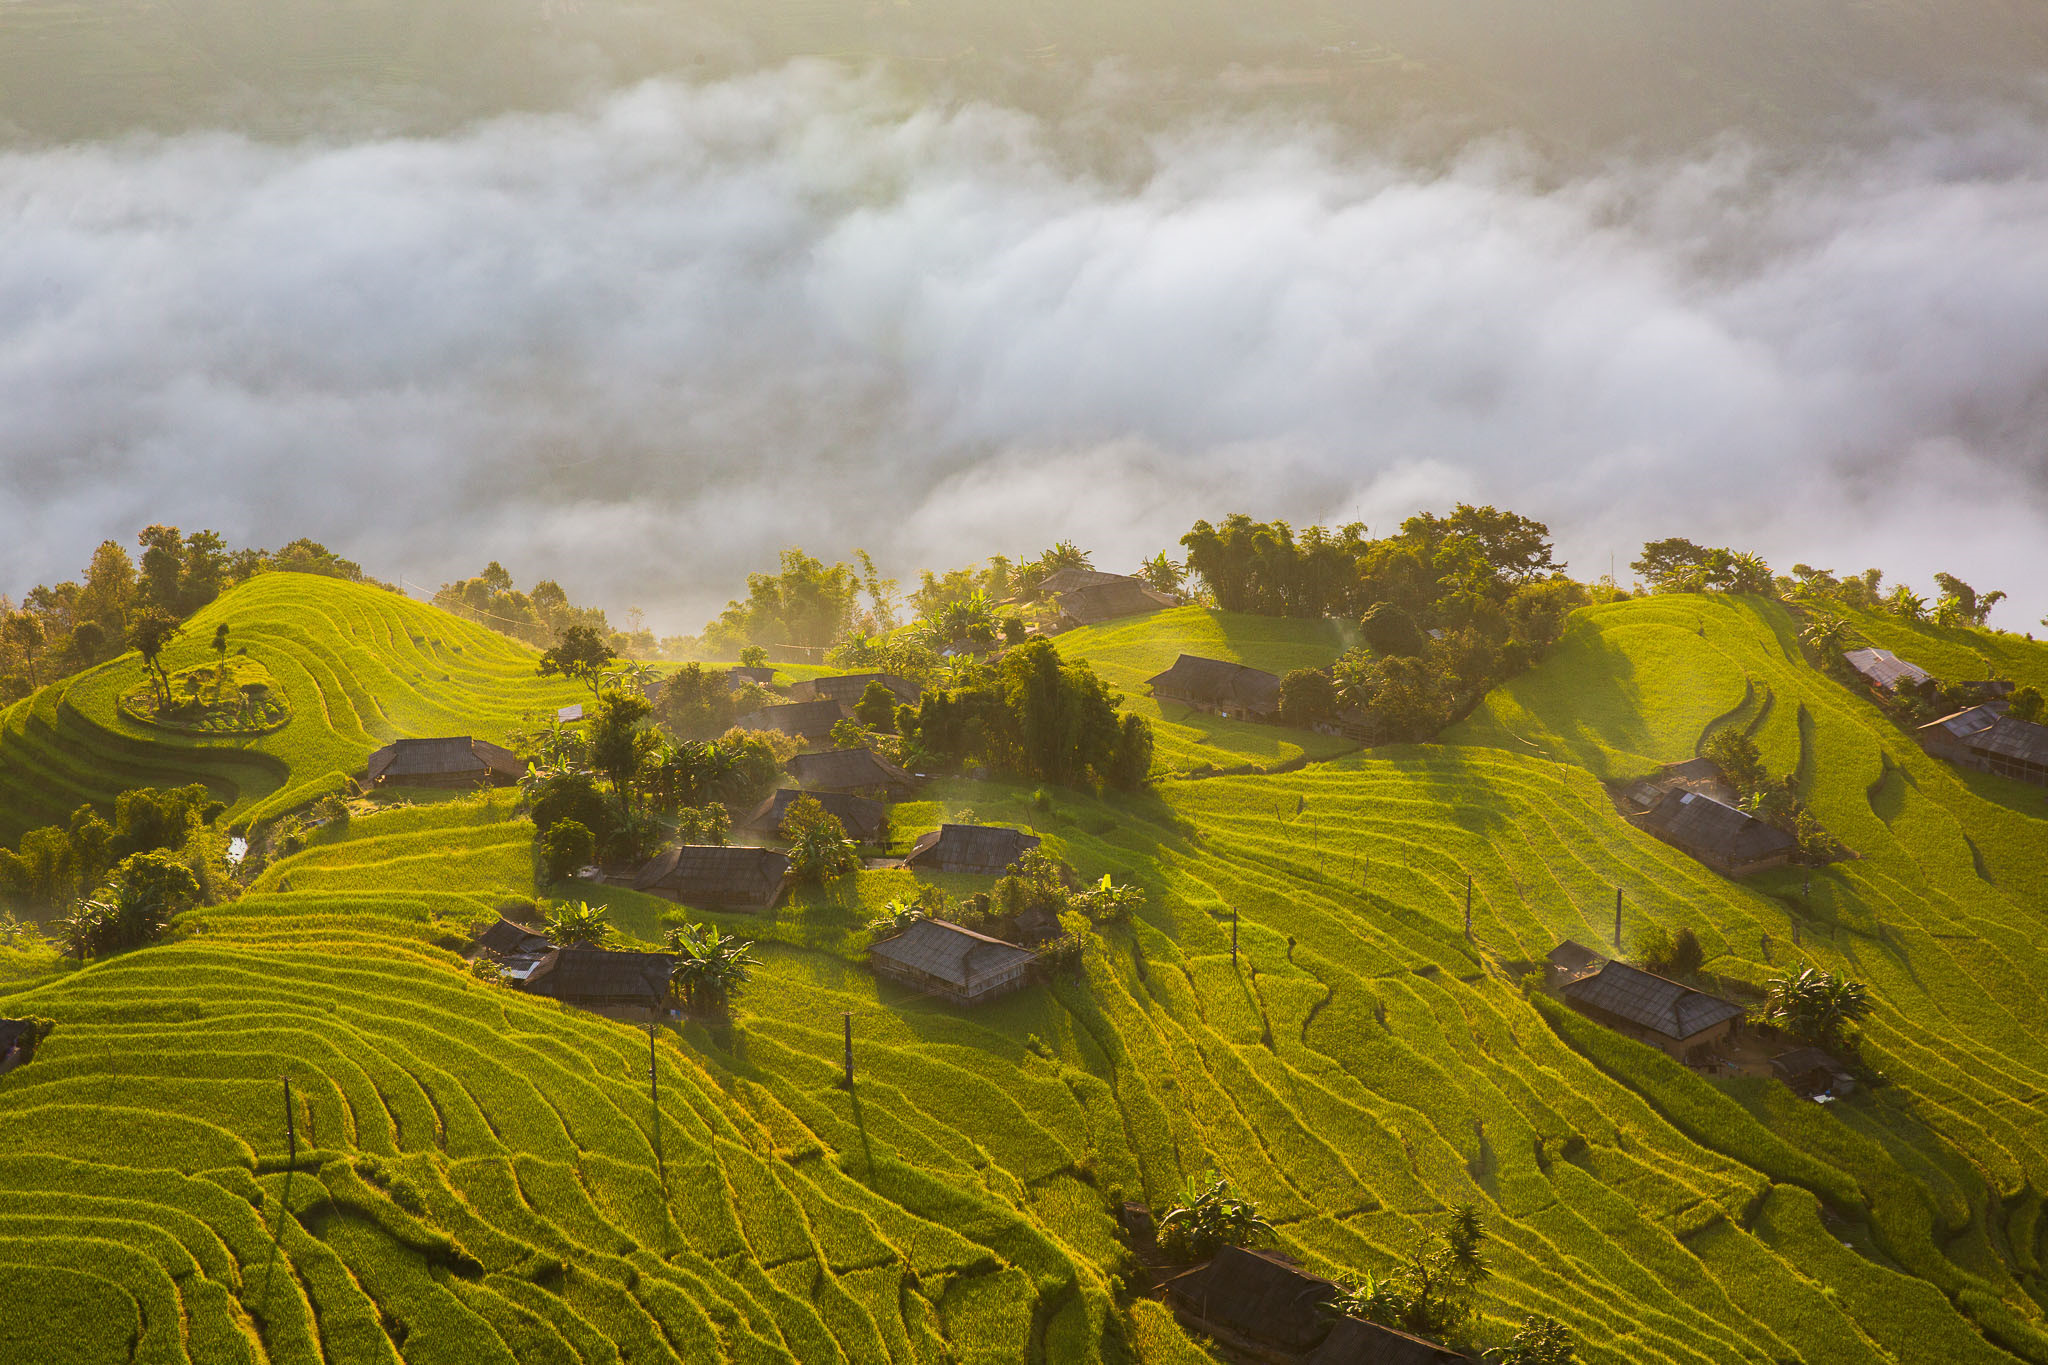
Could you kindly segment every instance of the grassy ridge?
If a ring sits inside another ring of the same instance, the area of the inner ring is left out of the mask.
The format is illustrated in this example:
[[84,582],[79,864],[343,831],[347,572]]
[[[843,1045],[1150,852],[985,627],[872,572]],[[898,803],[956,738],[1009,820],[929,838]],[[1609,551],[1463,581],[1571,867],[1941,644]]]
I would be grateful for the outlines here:
[[[860,967],[866,922],[910,874],[873,871],[724,924],[758,940],[764,965],[727,1031],[693,1026],[659,1044],[668,1198],[655,1178],[644,1033],[472,981],[440,944],[507,896],[532,895],[530,833],[502,793],[369,816],[270,867],[243,901],[192,917],[188,939],[43,981],[0,1002],[61,1021],[42,1060],[0,1081],[0,1237],[14,1208],[47,1220],[1,1262],[27,1264],[163,1359],[680,1359],[1017,1360],[1193,1359],[1186,1337],[1152,1306],[1115,1307],[1112,1195],[1159,1199],[1212,1163],[1260,1200],[1288,1249],[1330,1272],[1382,1269],[1453,1202],[1478,1202],[1497,1231],[1488,1323],[1539,1310],[1572,1323],[1598,1362],[2043,1360],[2039,1215],[2048,1172],[2037,1099],[2048,1064],[2028,1011],[2047,985],[2041,793],[1933,764],[1870,702],[1809,667],[1777,605],[1687,597],[1583,612],[1549,662],[1493,697],[1444,744],[1344,755],[1292,771],[1163,783],[1156,798],[1108,802],[987,782],[944,782],[897,812],[903,835],[961,812],[1032,828],[1084,873],[1142,881],[1152,904],[1089,949],[1084,980],[1029,990],[968,1015],[905,996]],[[1711,1082],[1521,991],[1516,978],[1561,936],[1607,942],[1614,886],[1625,888],[1628,941],[1652,923],[1698,931],[1715,973],[1752,982],[1802,960],[1848,969],[1875,987],[1868,1054],[1896,1083],[1823,1110],[1768,1082]],[[1623,823],[1599,782],[1690,754],[1709,725],[1744,724],[1858,858],[1817,872],[1729,883]],[[1264,644],[1185,610],[1064,638],[1126,689],[1185,648],[1283,670],[1321,645],[1301,623],[1272,623]],[[292,1174],[279,1269],[264,1293],[265,1225],[286,1205],[280,1075],[299,1087],[301,1137],[318,1152]],[[664,904],[612,889],[615,913],[637,938],[657,936]],[[838,1090],[842,1014],[854,1016],[859,1087]],[[16,1343],[0,1310],[0,1360],[41,1358]],[[1461,932],[1469,874],[1475,933]]]
[[370,751],[398,736],[462,733],[499,741],[525,717],[587,696],[580,687],[535,676],[535,652],[500,635],[388,592],[309,575],[267,573],[235,588],[194,616],[163,655],[169,672],[204,663],[217,626],[229,626],[231,650],[245,650],[272,673],[293,707],[290,722],[259,737],[220,739],[180,734],[120,714],[118,699],[143,681],[142,661],[133,653],[43,689],[0,714],[0,840],[11,842],[32,825],[62,822],[79,803],[108,801],[124,787],[203,781],[231,806],[230,819],[243,822],[301,804],[359,770]]

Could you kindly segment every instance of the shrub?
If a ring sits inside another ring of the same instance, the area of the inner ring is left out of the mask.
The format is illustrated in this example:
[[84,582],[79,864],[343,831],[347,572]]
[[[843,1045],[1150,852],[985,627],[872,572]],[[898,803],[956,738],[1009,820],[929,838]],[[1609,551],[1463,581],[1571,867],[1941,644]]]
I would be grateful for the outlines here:
[[799,882],[821,883],[859,868],[861,860],[857,848],[838,819],[829,814],[815,798],[805,796],[791,802],[780,829],[791,842],[790,856],[792,873]]
[[569,877],[592,861],[595,855],[595,839],[590,829],[578,820],[564,818],[557,821],[541,835],[539,840],[547,881],[552,883]]
[[1638,951],[1640,965],[1646,970],[1659,975],[1671,977],[1689,976],[1698,972],[1704,963],[1704,952],[1691,926],[1682,926],[1675,935],[1668,933],[1662,926],[1653,924],[1644,932]]
[[1333,718],[1336,710],[1337,696],[1335,684],[1329,675],[1317,669],[1301,668],[1289,672],[1283,680],[1280,691],[1280,717],[1292,725],[1305,726]]
[[1498,1365],[1577,1365],[1575,1335],[1565,1325],[1547,1317],[1533,1315],[1526,1318],[1514,1337],[1505,1345],[1488,1351],[1487,1359]]
[[1211,1169],[1192,1179],[1158,1222],[1160,1245],[1170,1261],[1204,1261],[1226,1246],[1247,1246],[1270,1237],[1274,1231],[1252,1202],[1238,1195],[1230,1181]]
[[533,789],[529,797],[529,804],[535,828],[543,835],[562,820],[572,820],[582,825],[599,844],[608,840],[619,824],[616,808],[607,800],[590,773],[560,772],[547,777]]

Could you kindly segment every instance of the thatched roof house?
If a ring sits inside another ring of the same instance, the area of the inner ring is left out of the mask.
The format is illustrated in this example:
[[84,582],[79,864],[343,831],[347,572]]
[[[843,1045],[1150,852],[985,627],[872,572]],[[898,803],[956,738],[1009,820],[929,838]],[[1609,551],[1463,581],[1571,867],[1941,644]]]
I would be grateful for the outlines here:
[[2001,699],[1967,709],[1920,727],[1916,734],[1925,752],[1962,766],[2040,785],[2048,785],[2048,726],[2017,720],[2007,714],[2007,703]]
[[1560,988],[1565,1001],[1599,1022],[1661,1049],[1678,1061],[1687,1061],[1732,1035],[1745,1013],[1738,1005],[1624,963],[1607,962],[1596,970],[1581,973]]
[[1088,587],[1135,581],[1132,576],[1085,568],[1064,568],[1047,575],[1031,587],[1031,594],[1044,599]]
[[533,968],[521,986],[526,992],[586,1008],[660,1009],[668,1004],[673,957],[663,953],[615,951],[580,946],[554,949]]
[[1277,1252],[1225,1247],[1207,1263],[1167,1280],[1165,1288],[1167,1303],[1191,1325],[1229,1345],[1305,1353],[1320,1344],[1332,1329],[1337,1288],[1330,1280],[1314,1275]]
[[526,769],[525,761],[501,746],[464,736],[399,739],[371,754],[364,777],[366,785],[381,785],[456,789],[516,783]]
[[1147,680],[1155,698],[1172,701],[1228,717],[1263,720],[1272,718],[1279,711],[1281,679],[1274,674],[1233,662],[1182,654],[1171,668]]
[[779,831],[791,804],[799,798],[808,797],[817,801],[827,813],[837,819],[850,838],[862,843],[879,845],[886,842],[888,830],[888,807],[880,802],[845,793],[828,791],[810,792],[783,787],[761,804],[741,823],[740,828],[766,836],[773,836]]
[[916,706],[922,695],[922,685],[913,680],[887,673],[869,672],[818,677],[793,684],[788,691],[795,701],[828,700],[839,702],[850,708],[859,702],[870,683],[880,683],[894,695],[899,704]]
[[1303,1359],[1302,1365],[1470,1365],[1466,1356],[1421,1338],[1358,1318],[1346,1316],[1338,1319],[1320,1345]]
[[847,716],[847,710],[838,701],[816,700],[765,707],[738,718],[734,723],[740,729],[779,732],[800,738],[821,738],[829,735],[834,725]]
[[772,907],[782,894],[789,876],[790,860],[784,853],[766,848],[735,846],[683,845],[668,849],[641,868],[632,886],[635,890],[703,908],[755,911]]
[[920,836],[905,859],[906,866],[918,871],[999,876],[1027,852],[1040,845],[1040,838],[1010,828],[975,825],[943,824],[940,829]]
[[904,770],[882,759],[866,747],[795,756],[784,766],[803,788],[811,792],[840,792],[890,800],[906,798],[915,792],[917,779]]
[[1891,651],[1878,648],[1863,648],[1844,652],[1842,656],[1847,666],[1875,690],[1891,694],[1902,689],[1917,689],[1931,681],[1931,676],[1923,669],[1898,657]]
[[735,665],[724,670],[723,675],[729,688],[736,690],[742,683],[750,682],[766,689],[771,685],[775,670],[771,667],[757,666]]
[[1737,808],[1701,793],[1673,788],[1666,791],[1656,805],[1639,818],[1644,829],[1728,876],[1738,877],[1786,864],[1798,850],[1797,841],[1789,834]]
[[931,995],[961,1003],[981,1003],[1022,986],[1036,953],[942,920],[916,920],[903,932],[874,944],[869,951],[869,965],[874,972]]
[[1137,578],[1117,577],[1110,581],[1093,584],[1058,593],[1053,599],[1058,624],[1065,627],[1095,624],[1113,619],[1150,612],[1177,605],[1176,599],[1151,587]]

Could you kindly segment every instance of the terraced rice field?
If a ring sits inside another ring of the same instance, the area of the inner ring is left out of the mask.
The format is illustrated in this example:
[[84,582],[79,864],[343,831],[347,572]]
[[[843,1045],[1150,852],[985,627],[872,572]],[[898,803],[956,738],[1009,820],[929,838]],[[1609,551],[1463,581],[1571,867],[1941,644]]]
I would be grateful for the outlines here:
[[498,741],[530,716],[588,697],[587,689],[535,675],[535,652],[502,636],[392,593],[309,575],[266,573],[236,588],[193,617],[163,656],[170,673],[208,661],[215,628],[228,624],[231,649],[244,649],[271,671],[293,707],[289,724],[259,737],[219,739],[174,733],[120,714],[119,698],[144,680],[143,664],[134,652],[44,689],[0,713],[0,839],[11,844],[26,827],[63,822],[80,803],[109,801],[126,787],[203,781],[231,806],[229,820],[244,824],[304,804],[361,769],[370,752],[396,737],[462,734]]
[[[1382,1269],[1453,1202],[1479,1203],[1497,1234],[1486,1331],[1538,1310],[1570,1322],[1598,1363],[2048,1361],[2040,1294],[2044,1052],[2034,1020],[2044,985],[2043,793],[1933,764],[1872,705],[1805,664],[1776,605],[1680,598],[1589,611],[1557,654],[1437,745],[1354,753],[1287,772],[1173,781],[1136,803],[1058,794],[1050,812],[1008,783],[942,782],[900,813],[907,829],[971,807],[983,819],[1031,825],[1087,876],[1110,870],[1148,886],[1151,906],[1090,948],[1084,976],[964,1014],[883,988],[858,965],[872,908],[909,884],[903,872],[870,872],[762,915],[716,917],[759,941],[764,964],[728,1029],[665,1031],[660,1042],[662,1194],[643,1032],[475,982],[438,942],[507,893],[532,894],[525,842],[501,795],[381,814],[272,867],[242,901],[189,918],[187,937],[0,996],[0,1011],[59,1020],[42,1058],[0,1081],[0,1260],[66,1305],[56,1317],[0,1306],[0,1360],[41,1360],[116,1343],[148,1360],[1202,1360],[1156,1304],[1120,1295],[1112,1198],[1160,1198],[1212,1164],[1260,1201],[1286,1248],[1327,1272]],[[1518,977],[1562,935],[1604,945],[1620,885],[1631,939],[1650,923],[1696,928],[1717,974],[1744,982],[1811,960],[1873,983],[1867,1052],[1893,1082],[1823,1110],[1770,1082],[1706,1080],[1522,991]],[[1732,885],[1623,823],[1598,780],[1690,755],[1708,724],[1746,724],[1856,860]],[[282,1075],[294,1077],[302,1158],[285,1191]],[[838,1090],[842,1013],[854,1015],[859,1084]],[[616,893],[636,936],[658,931],[661,905]]]
[[1155,735],[1154,773],[1161,776],[1215,770],[1272,770],[1296,765],[1308,758],[1324,758],[1357,747],[1350,742],[1304,730],[1227,720],[1174,703],[1152,700],[1145,680],[1169,668],[1182,653],[1243,663],[1281,676],[1299,667],[1324,667],[1347,648],[1335,623],[1242,615],[1189,606],[1164,610],[1062,633],[1053,640],[1064,656],[1087,661],[1102,678],[1124,694],[1126,707],[1152,721]]

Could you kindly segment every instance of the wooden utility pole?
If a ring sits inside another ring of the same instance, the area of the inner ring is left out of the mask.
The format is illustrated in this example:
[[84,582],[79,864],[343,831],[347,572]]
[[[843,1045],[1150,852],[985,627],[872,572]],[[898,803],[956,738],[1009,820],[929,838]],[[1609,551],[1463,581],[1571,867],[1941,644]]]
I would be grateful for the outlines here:
[[1614,941],[1617,954],[1621,951],[1622,943],[1622,928],[1623,894],[1622,889],[1618,885],[1615,890],[1615,914]]
[[288,1159],[280,1202],[279,1216],[273,1234],[273,1247],[267,1265],[259,1303],[267,1304],[268,1291],[280,1247],[283,1221],[290,1216],[289,1195],[292,1174],[296,1164],[296,1141],[294,1107],[289,1078],[285,1075],[283,1082],[288,1149]]
[[652,1103],[653,1143],[659,1177],[665,1198],[668,1192],[662,1138],[661,1112],[659,1107],[657,1054],[656,1049],[656,1019],[651,1012],[648,1024],[650,1094]]
[[1464,935],[1468,941],[1472,941],[1473,880],[1472,876],[1468,871],[1465,902],[1464,921]]
[[851,1092],[854,1085],[854,1069],[851,1012],[843,1012],[843,1064],[844,1072],[841,1087]]
[[1239,960],[1239,920],[1237,907],[1233,906],[1232,911],[1232,952],[1233,968],[1237,967]]

